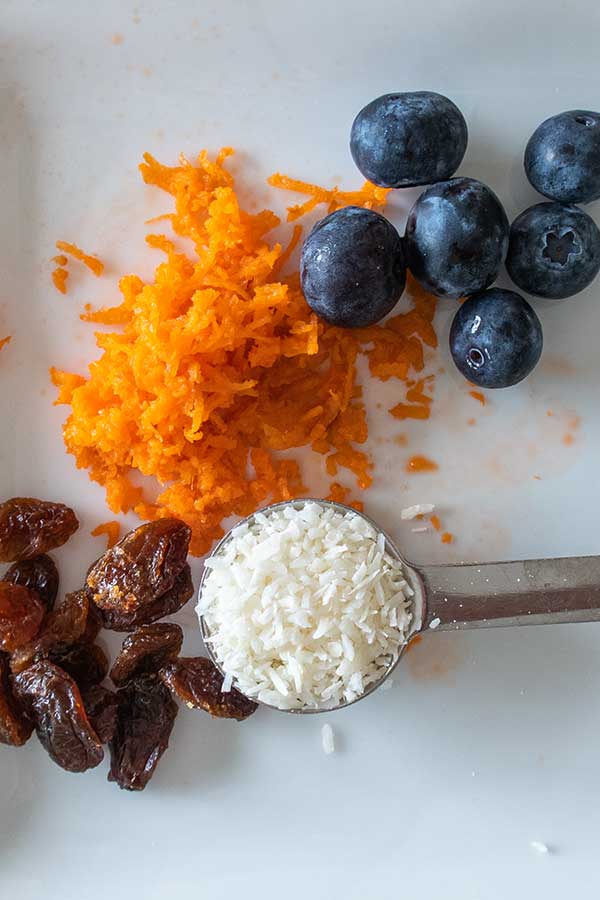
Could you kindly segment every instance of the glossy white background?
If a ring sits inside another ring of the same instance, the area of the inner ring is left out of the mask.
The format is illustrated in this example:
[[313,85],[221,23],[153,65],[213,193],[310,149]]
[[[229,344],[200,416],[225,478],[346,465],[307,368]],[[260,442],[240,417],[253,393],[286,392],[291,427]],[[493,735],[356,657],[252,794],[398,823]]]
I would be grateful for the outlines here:
[[[92,329],[77,320],[84,303],[114,303],[118,275],[129,270],[149,276],[155,259],[143,244],[145,218],[168,209],[168,199],[142,185],[136,168],[145,149],[167,162],[227,143],[240,148],[234,164],[244,196],[280,209],[289,198],[267,189],[263,179],[275,169],[323,183],[359,184],[346,144],[354,113],[374,96],[391,90],[434,89],[451,95],[467,116],[472,140],[460,172],[484,179],[499,192],[511,217],[536,199],[522,172],[521,155],[528,135],[545,116],[571,107],[598,108],[600,13],[595,2],[376,1],[336,2],[250,0],[80,3],[3,0],[0,11],[0,335],[15,335],[0,357],[0,494],[46,495],[73,504],[83,525],[68,547],[57,553],[65,590],[78,587],[86,567],[104,546],[88,532],[109,517],[101,493],[63,452],[60,430],[65,408],[53,408],[47,370],[52,363],[81,372],[95,352]],[[241,726],[182,709],[167,753],[145,794],[129,795],[106,783],[106,766],[84,776],[70,776],[52,765],[34,739],[22,750],[0,748],[0,896],[70,898],[296,898],[492,900],[599,896],[600,631],[596,625],[427,636],[407,657],[390,690],[332,718],[339,752],[322,755],[319,721],[262,712]],[[482,410],[449,365],[445,345],[452,304],[442,303],[438,320],[441,348],[430,367],[447,366],[437,380],[433,420],[407,429],[374,409],[395,402],[394,385],[370,384],[371,445],[379,467],[366,509],[393,533],[408,555],[423,561],[599,553],[598,413],[600,294],[600,284],[564,304],[536,303],[547,335],[544,362],[526,384],[493,396]],[[73,240],[108,261],[107,277],[97,282],[72,265],[71,292],[63,298],[51,287],[49,258],[56,238]],[[433,500],[457,543],[444,549],[435,535],[414,535],[397,521],[399,506]],[[426,451],[440,462],[439,475],[408,478],[401,471],[408,452]],[[394,197],[390,215],[401,227],[414,192]],[[555,852],[542,858],[530,849],[530,840],[545,841]],[[196,631],[188,628],[186,651],[201,649]],[[408,450],[392,442],[399,432],[410,433]],[[310,485],[318,492],[326,482],[315,472]],[[193,626],[191,609],[177,619]],[[600,220],[599,203],[589,209]]]

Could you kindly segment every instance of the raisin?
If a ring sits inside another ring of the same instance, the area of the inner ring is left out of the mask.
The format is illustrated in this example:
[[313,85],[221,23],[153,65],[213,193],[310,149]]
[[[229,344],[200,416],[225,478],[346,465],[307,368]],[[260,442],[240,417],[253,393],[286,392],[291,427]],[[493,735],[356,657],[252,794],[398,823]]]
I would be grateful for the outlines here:
[[42,555],[15,563],[5,574],[1,580],[20,585],[36,592],[45,607],[47,612],[51,612],[54,606],[58,592],[59,584],[59,573],[53,560],[48,555]]
[[119,699],[116,693],[100,685],[93,685],[82,692],[83,703],[92,726],[102,744],[108,744],[112,739],[116,730]]
[[224,694],[221,689],[224,678],[212,661],[204,657],[188,658],[181,657],[161,670],[160,676],[166,686],[190,708],[204,709],[215,717],[234,718],[241,722],[256,711],[258,705],[233,688]]
[[87,577],[87,585],[92,600],[100,609],[115,610],[121,613],[131,613],[152,602],[172,588],[178,576],[186,563],[191,533],[189,527],[179,520],[166,518],[137,527],[109,550],[91,567]]
[[170,623],[156,623],[140,627],[135,633],[124,639],[121,651],[112,668],[110,674],[111,679],[117,687],[121,687],[133,679],[141,675],[157,673],[160,668],[176,659],[181,649],[183,641],[183,633],[180,626]]
[[97,645],[82,642],[78,642],[66,648],[50,650],[48,658],[71,676],[80,690],[96,685],[103,681],[108,672],[109,662],[102,648]]
[[21,746],[25,744],[33,732],[33,725],[20,708],[12,694],[9,678],[9,668],[8,657],[0,651],[0,743],[15,746]]
[[24,559],[31,559],[63,545],[80,526],[72,509],[62,504],[28,498],[13,498],[0,505],[0,562],[13,562]]
[[67,648],[81,640],[86,631],[90,604],[84,591],[77,591],[66,596],[62,604],[49,615],[39,636],[29,643],[18,648],[11,656],[11,671],[16,674],[21,672],[34,662],[48,657],[51,652]]
[[102,761],[104,754],[101,744],[89,721],[79,690],[71,677],[57,666],[45,659],[36,663],[13,679],[13,687],[16,698],[22,705],[26,713],[33,721],[38,738],[53,760],[61,767],[72,772],[82,772],[95,767]]
[[129,683],[126,687],[118,691],[119,702],[116,733],[110,743],[111,764],[108,780],[116,782],[123,790],[143,790],[152,776],[161,757],[167,748],[178,708],[163,684],[155,676],[142,676]]
[[[99,610],[93,603],[89,602],[88,605],[88,611],[85,629],[81,637],[81,641],[87,643],[94,643],[99,633],[103,626],[102,617]],[[82,591],[81,593],[87,597],[87,591]]]
[[44,617],[45,609],[41,601],[34,592],[25,587],[0,580],[0,650],[11,652],[32,640],[38,633]]
[[120,632],[129,632],[143,625],[151,623],[173,614],[183,607],[194,594],[194,588],[192,580],[190,566],[186,564],[170,590],[155,600],[132,612],[123,612],[106,609],[99,610],[104,628]]

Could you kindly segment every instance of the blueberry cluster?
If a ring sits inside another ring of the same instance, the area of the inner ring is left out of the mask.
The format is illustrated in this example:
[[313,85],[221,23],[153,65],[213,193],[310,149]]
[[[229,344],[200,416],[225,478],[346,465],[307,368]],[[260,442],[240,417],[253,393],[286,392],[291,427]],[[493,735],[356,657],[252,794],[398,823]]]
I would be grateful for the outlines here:
[[484,183],[467,177],[453,177],[467,151],[468,131],[464,116],[451,100],[434,92],[390,93],[372,101],[358,113],[351,128],[350,151],[362,175],[377,185],[393,188],[427,186],[409,213],[404,239],[378,212],[350,206],[332,213],[315,226],[304,243],[301,262],[301,281],[308,304],[327,322],[344,327],[364,327],[380,320],[392,310],[403,292],[407,268],[425,289],[441,298],[466,298],[455,315],[450,334],[450,351],[459,370],[472,382],[487,388],[509,387],[525,378],[539,361],[543,341],[541,324],[530,304],[517,292],[492,287],[504,263],[515,286],[537,297],[561,299],[575,295],[589,285],[600,271],[600,231],[590,216],[576,205],[600,199],[600,113],[583,110],[566,111],[543,122],[528,141],[524,163],[528,180],[549,201],[534,205],[520,214],[510,226],[499,198]]

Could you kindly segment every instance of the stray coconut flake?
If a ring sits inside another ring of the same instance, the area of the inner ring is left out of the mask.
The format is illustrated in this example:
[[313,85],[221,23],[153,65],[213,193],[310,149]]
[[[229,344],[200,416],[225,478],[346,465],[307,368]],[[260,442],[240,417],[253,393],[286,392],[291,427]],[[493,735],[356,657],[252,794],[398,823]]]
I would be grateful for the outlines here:
[[535,840],[530,841],[530,846],[532,850],[541,855],[545,855],[549,854],[550,850],[547,844],[543,842]]
[[330,724],[327,723],[322,726],[321,731],[322,746],[325,754],[328,755],[332,754],[335,750],[335,741],[333,729]]
[[434,630],[440,626],[441,622],[441,621],[439,617],[435,617],[431,622],[430,621],[429,628]]
[[413,592],[405,580],[401,563],[386,552],[384,536],[359,514],[326,509],[311,501],[299,508],[288,506],[257,515],[249,528],[238,528],[207,563],[205,581],[196,612],[203,617],[211,648],[220,665],[243,694],[282,709],[327,709],[351,702],[377,683],[398,657],[411,632]]
[[400,515],[402,520],[411,520],[420,515],[424,515],[429,514],[435,510],[435,504],[417,504],[401,509]]

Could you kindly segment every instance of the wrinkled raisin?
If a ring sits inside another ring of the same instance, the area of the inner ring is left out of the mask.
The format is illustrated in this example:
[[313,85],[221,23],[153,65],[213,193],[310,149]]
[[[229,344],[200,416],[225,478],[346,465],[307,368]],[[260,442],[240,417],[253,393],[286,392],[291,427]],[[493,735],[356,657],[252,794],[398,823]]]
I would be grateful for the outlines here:
[[183,632],[180,626],[170,623],[157,623],[143,626],[124,640],[121,651],[109,674],[115,686],[120,687],[140,675],[157,673],[160,668],[177,658],[183,644]]
[[51,662],[43,659],[13,678],[13,688],[16,697],[34,723],[38,738],[53,760],[61,767],[72,772],[82,772],[99,765],[104,755],[102,746],[88,719],[79,690],[71,677]]
[[154,601],[172,588],[178,576],[186,563],[191,533],[189,527],[179,520],[166,518],[137,527],[109,550],[91,567],[87,577],[87,585],[92,600],[99,608],[126,613],[130,613]]
[[112,739],[116,731],[119,700],[116,693],[100,685],[95,685],[82,692],[83,703],[92,726],[102,744],[108,744]]
[[38,633],[46,610],[36,594],[25,587],[0,580],[0,650],[11,652],[32,640]]
[[15,563],[5,574],[1,580],[20,585],[36,592],[45,607],[47,612],[51,612],[54,606],[58,592],[59,584],[59,574],[54,562],[48,555],[42,555]]
[[188,658],[181,657],[161,670],[160,676],[169,689],[189,707],[205,710],[215,717],[234,718],[240,721],[246,719],[256,711],[258,705],[234,689],[225,693],[221,691],[223,677],[212,661],[204,657]]
[[110,743],[111,764],[108,780],[116,782],[123,790],[143,790],[152,776],[161,757],[167,748],[170,736],[178,709],[164,685],[155,676],[143,676],[131,682],[124,688],[118,691],[119,703],[116,733]]
[[33,725],[20,708],[12,694],[9,678],[9,670],[8,657],[0,651],[0,743],[15,746],[21,746],[25,744],[33,732]]
[[48,657],[51,651],[57,651],[69,647],[82,639],[88,623],[89,603],[85,591],[77,591],[66,596],[62,604],[48,615],[41,632],[37,638],[29,643],[18,648],[11,656],[11,670],[15,673],[20,673],[35,661]]
[[38,556],[63,545],[77,529],[79,524],[73,510],[62,504],[28,498],[13,498],[0,505],[0,562],[13,562]]
[[[88,603],[88,611],[85,629],[81,637],[81,642],[94,643],[99,633],[103,626],[101,614],[97,607],[91,602]],[[81,593],[87,597],[87,591],[76,592]]]
[[176,580],[172,588],[162,596],[132,612],[123,612],[111,609],[105,609],[99,610],[104,628],[120,632],[129,632],[143,625],[151,623],[173,614],[183,607],[194,594],[194,588],[192,580],[190,566],[186,564]]
[[109,662],[102,648],[97,645],[79,642],[65,648],[59,648],[49,651],[48,658],[71,676],[80,690],[99,684],[106,677],[109,667]]

